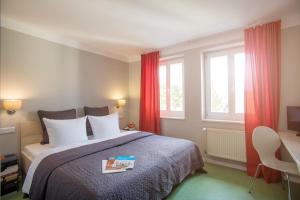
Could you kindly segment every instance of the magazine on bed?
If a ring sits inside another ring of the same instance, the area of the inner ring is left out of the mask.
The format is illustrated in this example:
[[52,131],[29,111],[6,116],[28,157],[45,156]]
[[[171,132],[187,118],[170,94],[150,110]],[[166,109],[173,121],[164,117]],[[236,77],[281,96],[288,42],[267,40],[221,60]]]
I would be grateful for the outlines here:
[[116,156],[110,157],[106,160],[102,160],[102,173],[118,173],[126,171],[128,169],[133,169],[135,161],[135,156],[129,155],[119,155],[121,156]]

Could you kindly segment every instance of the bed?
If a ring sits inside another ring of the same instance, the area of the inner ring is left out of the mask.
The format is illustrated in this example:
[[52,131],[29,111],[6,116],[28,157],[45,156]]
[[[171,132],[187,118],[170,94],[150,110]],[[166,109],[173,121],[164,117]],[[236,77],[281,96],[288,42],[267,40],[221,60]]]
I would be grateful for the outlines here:
[[[76,199],[80,200],[89,199],[162,199],[168,196],[174,186],[178,185],[181,181],[194,171],[203,169],[203,161],[198,147],[192,142],[187,140],[155,135],[147,132],[135,132],[123,133],[121,136],[112,138],[91,140],[84,144],[71,145],[66,147],[52,148],[48,146],[38,144],[41,137],[41,130],[38,123],[32,122],[28,122],[21,125],[21,141],[23,170],[27,175],[23,187],[23,192],[29,195],[30,199],[36,200],[41,199]],[[110,156],[115,156],[117,155],[135,155],[136,159],[136,163],[134,168],[123,173],[109,174],[101,174],[101,160],[106,159]]]

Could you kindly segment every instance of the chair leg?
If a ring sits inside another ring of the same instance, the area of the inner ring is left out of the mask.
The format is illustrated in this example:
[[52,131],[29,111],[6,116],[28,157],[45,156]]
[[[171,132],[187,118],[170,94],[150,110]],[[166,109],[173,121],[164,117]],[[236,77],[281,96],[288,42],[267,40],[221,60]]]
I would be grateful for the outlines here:
[[287,178],[288,188],[288,200],[292,200],[291,195],[290,181],[289,176],[286,172],[285,174],[286,178]]
[[251,179],[250,187],[248,192],[251,193],[253,188],[254,183],[254,179],[257,177],[261,167],[263,165],[261,162],[259,165],[258,163],[255,174]]
[[[285,190],[285,185],[283,176],[282,175],[281,181],[282,189]],[[281,172],[283,173],[281,174],[285,176],[285,173]]]

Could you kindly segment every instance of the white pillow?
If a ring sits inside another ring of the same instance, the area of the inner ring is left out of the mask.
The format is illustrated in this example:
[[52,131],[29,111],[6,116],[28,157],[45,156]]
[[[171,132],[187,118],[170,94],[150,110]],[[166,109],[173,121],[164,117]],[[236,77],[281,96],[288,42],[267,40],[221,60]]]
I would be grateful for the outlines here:
[[58,120],[43,118],[48,134],[49,138],[49,142],[50,146],[55,147],[73,144],[79,143],[88,140],[86,129],[86,121],[87,117],[82,117],[82,118],[63,120]]
[[116,112],[114,113],[109,115],[103,116],[88,116],[89,121],[95,138],[104,138],[116,136],[120,134],[119,123],[119,117],[118,112]]

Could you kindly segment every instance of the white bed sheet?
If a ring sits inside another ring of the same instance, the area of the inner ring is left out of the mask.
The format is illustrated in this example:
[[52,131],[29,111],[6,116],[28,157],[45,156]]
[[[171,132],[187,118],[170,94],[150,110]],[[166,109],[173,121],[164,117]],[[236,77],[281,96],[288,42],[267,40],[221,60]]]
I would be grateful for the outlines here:
[[[39,143],[33,143],[35,144],[26,145],[22,151],[31,161],[38,155],[43,152],[47,151],[52,148],[49,144],[45,144],[43,145]],[[90,140],[92,140],[95,138],[92,136],[88,136],[89,141]]]

